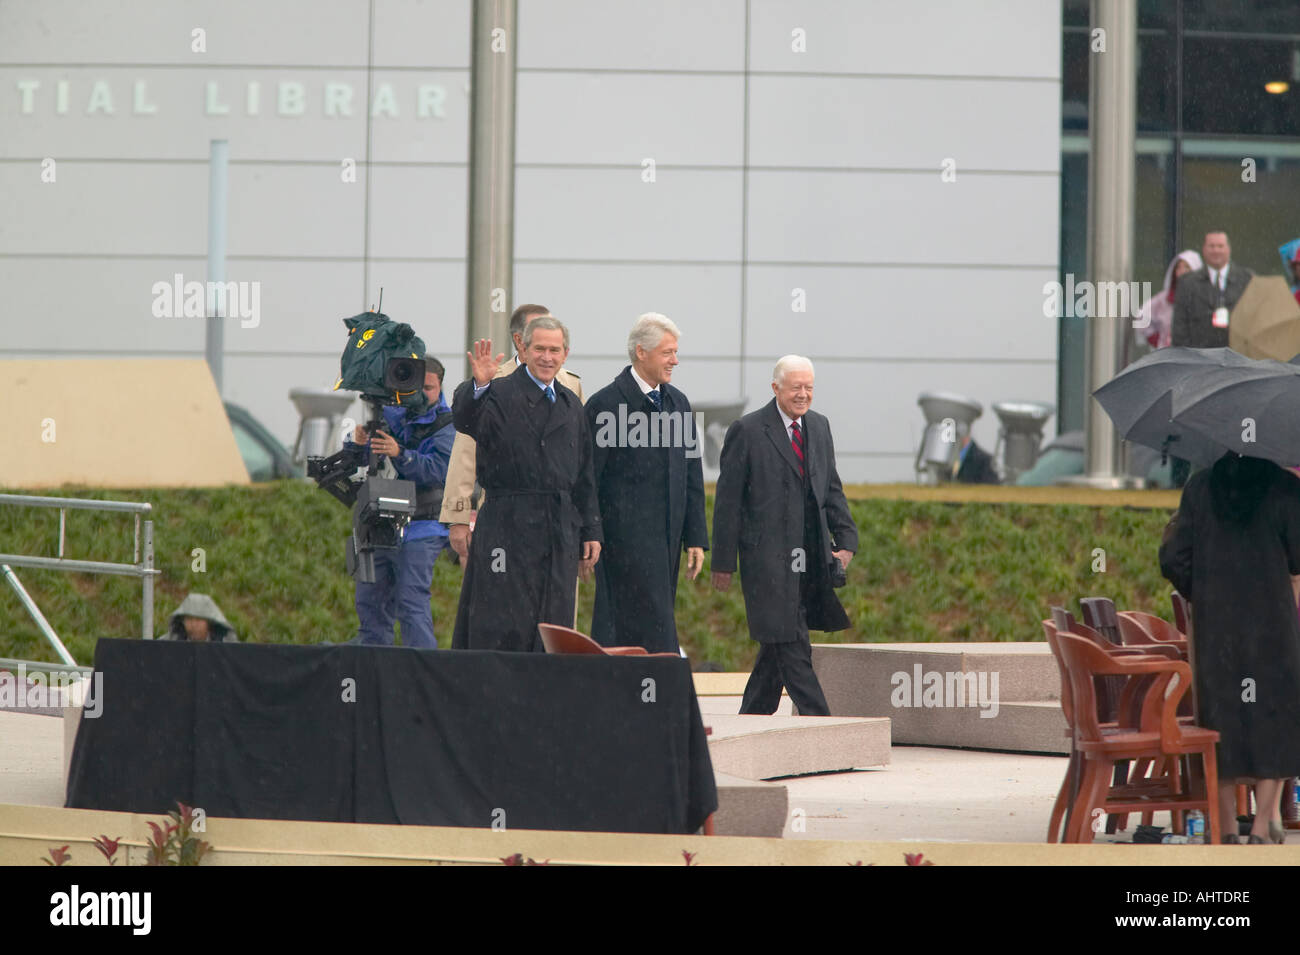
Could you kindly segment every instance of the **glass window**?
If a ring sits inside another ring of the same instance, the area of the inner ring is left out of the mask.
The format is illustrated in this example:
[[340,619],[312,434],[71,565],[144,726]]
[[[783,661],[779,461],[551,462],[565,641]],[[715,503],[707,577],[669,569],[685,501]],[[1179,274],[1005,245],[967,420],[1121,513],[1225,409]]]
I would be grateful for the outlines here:
[[1300,5],[1293,0],[1185,0],[1182,12],[1184,30],[1270,34],[1300,34]]
[[232,422],[237,447],[243,459],[252,481],[266,481],[274,478],[274,460],[270,452],[247,429],[236,423]]
[[[1300,136],[1300,63],[1296,62],[1297,46],[1291,42],[1194,37],[1186,37],[1183,49],[1183,126],[1186,132],[1250,135],[1255,136]],[[1282,84],[1274,87],[1280,92],[1269,92],[1266,84]]]
[[[1142,131],[1167,131],[1172,129],[1176,114],[1175,49],[1172,34],[1142,30],[1138,38],[1137,93],[1138,129]],[[1065,130],[1086,130],[1088,126],[1089,79],[1091,50],[1088,30],[1067,30],[1063,37],[1062,100],[1063,126]]]
[[[1200,250],[1206,231],[1224,230],[1229,235],[1232,261],[1248,267],[1261,274],[1284,275],[1277,247],[1300,234],[1300,221],[1295,200],[1300,194],[1300,145],[1276,143],[1271,151],[1266,144],[1231,144],[1240,152],[1255,152],[1256,169],[1255,182],[1243,182],[1241,157],[1206,154],[1225,144],[1189,140],[1185,143],[1181,195],[1183,211],[1182,246]],[[1292,153],[1291,157],[1267,155],[1270,151]]]

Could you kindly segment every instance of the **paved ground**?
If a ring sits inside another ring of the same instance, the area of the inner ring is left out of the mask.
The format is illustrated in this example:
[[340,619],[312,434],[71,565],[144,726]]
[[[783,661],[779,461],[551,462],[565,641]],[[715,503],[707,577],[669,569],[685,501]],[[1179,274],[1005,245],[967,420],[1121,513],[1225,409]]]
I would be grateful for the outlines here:
[[1064,773],[1066,758],[907,746],[893,746],[890,766],[878,769],[781,779],[787,787],[792,820],[796,809],[804,810],[804,832],[793,831],[795,823],[786,826],[786,838],[922,841],[1043,842],[1051,808]]

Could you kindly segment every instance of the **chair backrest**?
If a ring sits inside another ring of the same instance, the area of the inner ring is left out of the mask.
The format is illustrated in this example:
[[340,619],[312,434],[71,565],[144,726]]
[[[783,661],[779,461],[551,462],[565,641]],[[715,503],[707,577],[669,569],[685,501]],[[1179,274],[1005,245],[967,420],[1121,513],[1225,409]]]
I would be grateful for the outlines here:
[[1111,598],[1101,597],[1080,598],[1080,605],[1084,623],[1096,631],[1114,645],[1122,645],[1122,640],[1115,606]]
[[1118,615],[1118,620],[1122,641],[1125,646],[1136,646],[1149,645],[1157,643],[1151,634],[1141,623],[1130,616],[1128,612],[1123,612]]
[[572,628],[546,623],[538,623],[538,631],[547,653],[562,654],[604,654],[604,648],[591,638]]
[[1061,655],[1057,641],[1057,628],[1053,620],[1045,620],[1041,621],[1043,630],[1052,653],[1057,665],[1061,681],[1061,708],[1071,732],[1074,728],[1073,711],[1073,695],[1068,671]]
[[1150,637],[1150,642],[1182,641],[1186,639],[1184,632],[1180,632],[1174,625],[1156,615],[1138,611],[1125,611],[1120,613],[1119,617],[1133,622]]
[[[1125,681],[1123,677],[1107,676],[1100,676],[1094,691],[1095,699],[1094,708],[1099,707],[1100,719],[1104,722],[1117,722],[1121,695]],[[1061,607],[1052,607],[1051,611],[1058,635],[1071,634],[1092,642],[1103,652],[1113,644],[1092,627],[1078,622],[1070,612]],[[1083,704],[1076,695],[1075,702],[1076,708]]]
[[1100,724],[1105,721],[1104,714],[1099,713],[1095,686],[1106,674],[1097,675],[1094,670],[1110,662],[1105,650],[1086,637],[1058,631],[1056,641],[1063,665],[1069,677],[1074,699],[1074,717],[1073,726],[1076,739],[1082,741],[1100,741],[1102,737]]
[[1190,601],[1178,591],[1172,591],[1171,596],[1175,625],[1182,634],[1189,634],[1192,618],[1192,606]]
[[[650,655],[643,647],[604,647],[588,636],[572,628],[548,623],[538,623],[538,630],[546,652],[557,654],[588,654],[617,656]],[[659,655],[676,656],[676,654],[655,654]]]

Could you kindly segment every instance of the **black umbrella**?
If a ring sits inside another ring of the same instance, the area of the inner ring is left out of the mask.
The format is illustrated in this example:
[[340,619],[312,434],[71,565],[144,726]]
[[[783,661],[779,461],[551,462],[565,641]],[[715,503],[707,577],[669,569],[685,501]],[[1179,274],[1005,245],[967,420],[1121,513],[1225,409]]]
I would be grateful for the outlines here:
[[1238,454],[1267,459],[1288,467],[1300,464],[1300,367],[1273,360],[1252,361],[1252,367],[1226,367],[1207,370],[1180,383],[1173,391],[1171,398],[1172,418],[1180,424],[1218,442]]
[[1207,467],[1228,451],[1273,460],[1286,466],[1300,462],[1300,367],[1270,360],[1255,361],[1228,349],[1166,348],[1150,354],[1127,368],[1093,394],[1126,439]]
[[1153,352],[1124,369],[1113,379],[1094,392],[1094,396],[1114,422],[1121,436],[1130,441],[1203,465],[1211,464],[1230,448],[1198,429],[1174,421],[1173,394],[1179,386],[1219,369],[1251,366],[1253,361],[1227,348],[1207,349],[1172,347]]

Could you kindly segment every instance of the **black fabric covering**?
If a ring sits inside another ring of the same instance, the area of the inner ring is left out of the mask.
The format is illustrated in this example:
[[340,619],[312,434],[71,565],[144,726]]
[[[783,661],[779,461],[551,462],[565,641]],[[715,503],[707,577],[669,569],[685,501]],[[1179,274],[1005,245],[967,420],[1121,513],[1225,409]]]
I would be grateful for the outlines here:
[[[672,833],[694,832],[717,807],[716,787],[691,675],[685,660],[347,646],[288,646],[99,640],[94,668],[103,675],[103,715],[81,721],[72,760],[67,807],[163,814],[179,800],[214,816],[392,824],[573,830]],[[354,686],[355,702],[344,702],[345,686]],[[644,701],[650,679],[655,700]]]

